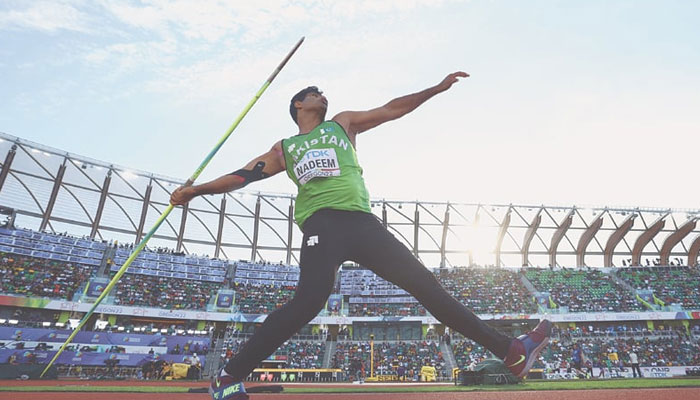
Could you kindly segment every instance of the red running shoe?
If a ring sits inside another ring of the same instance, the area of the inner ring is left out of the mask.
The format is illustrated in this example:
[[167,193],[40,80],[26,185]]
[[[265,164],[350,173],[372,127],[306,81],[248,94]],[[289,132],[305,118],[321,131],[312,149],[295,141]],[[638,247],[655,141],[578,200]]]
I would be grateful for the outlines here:
[[514,339],[511,344],[507,355],[504,360],[506,367],[510,370],[512,374],[519,378],[523,378],[528,372],[544,347],[548,344],[552,325],[551,321],[544,319],[531,331]]

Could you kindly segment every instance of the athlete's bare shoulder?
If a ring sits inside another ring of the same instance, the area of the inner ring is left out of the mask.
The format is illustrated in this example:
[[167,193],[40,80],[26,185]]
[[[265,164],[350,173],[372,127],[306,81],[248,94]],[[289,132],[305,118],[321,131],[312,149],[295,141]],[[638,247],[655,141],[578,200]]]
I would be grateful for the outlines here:
[[346,133],[353,147],[356,147],[356,136],[358,132],[353,131],[352,126],[352,120],[353,116],[351,115],[355,112],[349,111],[343,111],[334,116],[331,120],[339,124],[343,129]]
[[270,153],[274,155],[275,158],[281,167],[284,169],[286,168],[286,164],[283,150],[282,141],[283,140],[278,140],[272,147],[270,151]]

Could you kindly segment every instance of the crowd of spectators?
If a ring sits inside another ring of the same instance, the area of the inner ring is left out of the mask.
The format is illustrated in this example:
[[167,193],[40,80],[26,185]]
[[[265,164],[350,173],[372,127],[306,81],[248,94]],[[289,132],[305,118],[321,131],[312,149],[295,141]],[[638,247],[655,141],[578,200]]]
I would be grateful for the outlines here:
[[477,364],[489,358],[495,357],[493,354],[482,346],[468,339],[460,339],[462,340],[457,340],[452,343],[452,349],[455,359],[456,364],[460,369],[473,370]]
[[577,343],[583,351],[583,366],[602,368],[614,368],[627,367],[631,365],[630,353],[634,352],[637,356],[639,365],[644,367],[667,366],[700,366],[700,344],[690,338],[674,337],[641,338],[637,337],[619,338],[587,338],[574,341],[553,339],[541,354],[540,360],[535,366],[553,370],[560,369],[570,369],[572,362],[573,343]]
[[122,276],[114,291],[114,301],[116,305],[154,307],[168,309],[184,309],[205,310],[208,302],[213,298],[221,287],[220,283],[181,279],[132,274],[127,273]]
[[[557,329],[553,333],[552,339],[532,368],[542,368],[551,371],[559,370],[570,372],[575,363],[573,358],[574,344],[579,344],[584,354],[581,364],[582,372],[588,367],[605,368],[612,368],[629,367],[631,363],[629,354],[633,352],[637,355],[639,364],[644,367],[663,366],[700,366],[700,343],[688,335],[676,334],[664,337],[660,336],[646,337],[637,336],[629,337],[604,337],[586,336],[584,329],[571,336]],[[495,357],[490,351],[470,340],[458,340],[451,345],[458,368],[472,370],[478,363],[487,359]]]
[[219,367],[225,366],[233,356],[237,354],[240,348],[245,341],[241,339],[227,337],[224,342],[222,347],[222,351],[220,354]]
[[427,312],[423,306],[419,303],[350,303],[349,308],[349,316],[384,316],[388,315],[395,316],[425,316]]
[[296,286],[267,284],[259,285],[261,284],[241,283],[237,282],[233,284],[236,293],[235,304],[241,313],[246,314],[269,314],[289,301],[293,296],[296,290]]
[[[289,340],[279,347],[272,356],[277,357],[279,361],[285,361],[284,366],[286,368],[308,369],[321,368],[325,351],[326,342],[300,341]],[[222,367],[228,363],[230,359],[234,357],[245,342],[245,339],[234,337],[236,335],[227,335],[222,346],[222,350],[219,361],[219,366]]]
[[628,283],[637,290],[651,290],[657,298],[667,305],[679,305],[685,309],[696,309],[700,308],[700,268],[688,267],[647,267],[645,268],[622,268],[617,271],[617,275]]
[[564,328],[553,327],[552,332],[552,337],[562,340],[575,340],[579,338],[605,338],[628,337],[655,337],[659,336],[688,338],[700,334],[700,327],[697,326],[687,329],[683,326],[659,325],[650,330],[646,323],[612,323],[604,325],[594,324]]
[[286,356],[286,368],[295,368],[306,369],[321,368],[325,351],[325,342],[295,341],[286,341],[274,354]]
[[[431,341],[383,341],[374,343],[374,375],[396,375],[402,380],[417,380],[422,366],[435,366],[437,377],[448,377],[446,364],[437,342]],[[370,376],[370,362],[371,346],[369,342],[337,342],[336,350],[331,360],[331,367],[342,369],[351,380],[361,380]]]
[[91,267],[68,262],[45,259],[11,253],[0,252],[0,292],[28,296],[72,300],[73,296],[80,285],[88,279],[93,271]]
[[568,307],[568,312],[613,312],[644,311],[644,306],[637,301],[635,295],[629,292],[618,284],[610,275],[598,270],[589,268],[585,269],[549,269],[527,268],[524,275],[535,287],[539,292],[549,292],[552,299],[559,307]]
[[370,361],[370,354],[371,350],[369,342],[338,342],[334,353],[331,360],[331,368],[335,368],[342,369],[350,380],[360,380],[369,375]]
[[524,313],[533,313],[537,311],[537,307],[532,299],[532,295],[522,282],[518,273],[509,269],[473,267],[461,267],[448,270],[438,270],[437,277],[441,284],[456,298],[477,314]]

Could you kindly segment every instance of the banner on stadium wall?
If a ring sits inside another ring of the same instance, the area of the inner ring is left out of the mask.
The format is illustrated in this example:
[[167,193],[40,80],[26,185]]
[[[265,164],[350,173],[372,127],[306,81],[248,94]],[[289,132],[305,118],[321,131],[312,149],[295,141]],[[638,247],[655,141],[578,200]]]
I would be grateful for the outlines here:
[[216,307],[219,309],[230,309],[233,304],[235,293],[233,290],[227,289],[223,289],[218,292],[216,300]]
[[535,292],[535,297],[537,304],[541,307],[545,309],[550,308],[550,293],[548,292]]
[[641,289],[636,291],[637,295],[645,302],[649,304],[654,304],[654,296],[652,290]]
[[[162,360],[173,363],[186,363],[191,360],[191,356],[166,354],[162,355],[136,354],[114,353],[104,353],[65,351],[59,355],[56,364],[74,365],[105,366],[105,360],[119,360],[118,366],[140,366],[150,361],[155,361]],[[13,362],[20,364],[47,364],[57,352],[53,351],[18,350],[10,349],[0,349],[0,364]],[[205,357],[200,357],[200,362],[203,366]]]
[[[554,322],[638,321],[651,320],[681,320],[700,319],[700,311],[666,312],[581,313],[541,314],[478,314],[480,318],[486,320],[529,319],[540,319],[547,318]],[[260,323],[265,320],[266,314],[245,314],[188,310],[169,310],[154,308],[113,305],[99,305],[94,312],[106,314],[140,316],[170,319],[179,319]],[[0,306],[11,306],[50,309],[55,310],[81,312],[86,312],[92,307],[92,303],[86,303],[17,296],[0,295]],[[385,321],[385,317],[319,316],[312,320],[311,324],[335,324],[348,325],[355,321],[369,322],[376,321]],[[439,322],[435,317],[429,316],[418,316],[396,317],[398,321],[420,321],[425,324],[434,324]]]
[[406,303],[417,304],[418,302],[415,298],[411,297],[358,297],[354,296],[349,298],[349,303],[381,304]]
[[[686,369],[698,368],[694,366],[660,366],[656,367],[640,367],[643,377],[648,378],[669,378],[682,376],[686,376]],[[621,368],[615,367],[610,369],[604,368],[603,377],[608,378],[633,378],[633,373],[630,367]],[[566,370],[560,370],[544,374],[546,379],[575,379],[577,374],[573,372],[568,373]],[[595,378],[599,377],[600,373],[600,368],[594,366],[592,376]]]
[[88,297],[99,297],[104,289],[105,289],[109,282],[108,278],[94,278],[89,281],[87,291],[86,293]]
[[[173,336],[124,333],[95,332],[84,331],[79,331],[76,335],[72,342],[77,344],[98,345],[96,344],[109,345],[127,345],[134,346],[167,347],[170,352],[177,345],[181,350],[187,345],[190,349],[210,347],[210,340],[208,337],[186,336]],[[71,335],[71,330],[64,330],[37,328],[24,328],[0,327],[0,340],[44,342],[51,343],[55,342],[62,343]]]
[[327,302],[327,308],[326,306],[327,311],[333,313],[339,313],[342,307],[342,295],[338,294],[331,294]]

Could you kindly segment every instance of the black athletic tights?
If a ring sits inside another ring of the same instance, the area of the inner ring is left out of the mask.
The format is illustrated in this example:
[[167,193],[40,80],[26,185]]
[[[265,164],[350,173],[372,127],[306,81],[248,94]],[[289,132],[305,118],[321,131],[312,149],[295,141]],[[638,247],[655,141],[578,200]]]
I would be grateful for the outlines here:
[[304,234],[301,251],[299,283],[294,298],[286,304],[269,315],[253,336],[243,345],[238,354],[231,359],[225,367],[226,372],[237,380],[243,380],[262,361],[318,314],[324,306],[333,288],[337,269],[345,260],[352,260],[371,270],[381,277],[401,287],[413,296],[437,319],[454,330],[484,346],[501,359],[505,357],[512,339],[487,325],[443,288],[434,275],[412,255],[410,251],[391,234],[373,214],[365,213],[324,209],[316,212],[306,221],[303,228]]

